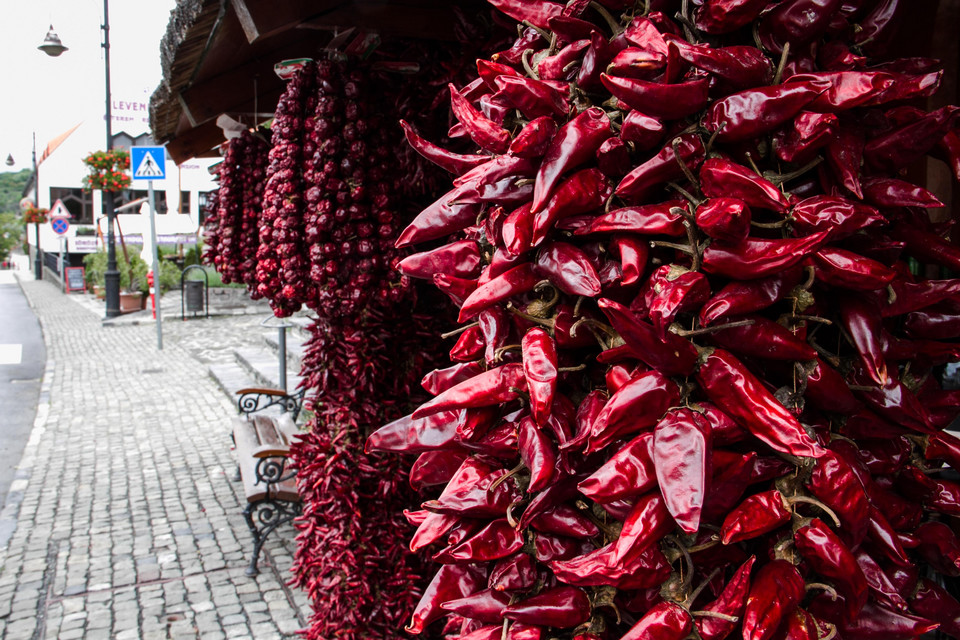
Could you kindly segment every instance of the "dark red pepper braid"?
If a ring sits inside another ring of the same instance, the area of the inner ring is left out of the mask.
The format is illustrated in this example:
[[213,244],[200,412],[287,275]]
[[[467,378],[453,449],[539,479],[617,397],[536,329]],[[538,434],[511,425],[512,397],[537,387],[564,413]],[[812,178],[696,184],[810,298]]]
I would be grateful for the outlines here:
[[[393,244],[417,252],[400,263],[401,274],[434,283],[459,308],[458,323],[437,332],[452,361],[420,374],[430,398],[373,432],[365,444],[370,452],[411,453],[409,481],[424,492],[407,510],[416,528],[409,546],[438,564],[406,626],[410,632],[470,640],[485,638],[686,638],[695,629],[706,639],[910,639],[937,627],[955,635],[958,607],[919,576],[960,577],[960,541],[947,522],[960,513],[960,485],[951,476],[960,448],[944,430],[960,413],[957,391],[947,387],[943,366],[960,360],[960,279],[927,280],[928,266],[960,270],[960,252],[947,238],[942,193],[907,180],[929,154],[956,169],[956,106],[928,113],[908,101],[933,95],[941,81],[938,62],[922,58],[882,60],[903,2],[708,0],[695,4],[655,0],[643,5],[622,0],[491,1],[497,19],[523,22],[513,42],[476,62],[477,80],[449,83],[452,117],[440,119],[453,143],[404,125],[412,146],[450,174]],[[335,363],[314,379],[333,380],[344,365]]]

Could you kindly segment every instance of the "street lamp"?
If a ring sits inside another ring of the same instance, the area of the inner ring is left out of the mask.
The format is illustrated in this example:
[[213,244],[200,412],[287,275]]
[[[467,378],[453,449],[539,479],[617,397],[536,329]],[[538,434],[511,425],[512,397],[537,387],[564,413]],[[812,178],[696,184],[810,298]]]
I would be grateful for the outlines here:
[[[119,295],[120,291],[120,274],[117,268],[114,226],[116,216],[112,192],[103,191],[104,208],[108,226],[107,241],[107,266],[104,276],[106,310],[105,314],[107,318],[112,318],[120,315]],[[103,22],[102,26],[105,72],[105,105],[106,150],[110,150],[113,146],[111,104],[109,25],[108,0],[103,0]],[[44,41],[38,48],[51,57],[56,57],[67,50],[51,26]]]

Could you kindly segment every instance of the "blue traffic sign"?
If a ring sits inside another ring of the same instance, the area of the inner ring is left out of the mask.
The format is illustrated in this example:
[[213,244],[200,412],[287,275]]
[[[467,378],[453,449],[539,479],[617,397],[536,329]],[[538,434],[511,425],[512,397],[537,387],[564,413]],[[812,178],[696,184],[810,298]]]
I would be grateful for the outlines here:
[[139,180],[161,180],[165,179],[165,151],[163,147],[131,147],[131,158],[132,178],[134,181]]
[[53,231],[59,235],[63,235],[68,231],[69,227],[69,223],[67,219],[61,217],[51,218],[51,227]]

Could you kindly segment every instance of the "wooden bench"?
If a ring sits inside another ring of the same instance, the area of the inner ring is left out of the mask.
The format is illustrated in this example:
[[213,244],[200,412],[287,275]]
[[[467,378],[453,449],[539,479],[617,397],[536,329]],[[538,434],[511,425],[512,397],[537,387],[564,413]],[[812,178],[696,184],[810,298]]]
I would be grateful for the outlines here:
[[[254,539],[253,555],[245,574],[252,576],[259,573],[257,566],[259,555],[266,538],[279,526],[290,521],[300,513],[300,498],[297,491],[295,473],[287,467],[290,445],[300,432],[295,421],[302,405],[303,390],[291,395],[278,390],[249,388],[239,390],[238,409],[243,416],[235,419],[232,434],[238,466],[237,480],[242,482],[247,502],[243,515]],[[284,412],[274,415],[252,415],[276,406]]]

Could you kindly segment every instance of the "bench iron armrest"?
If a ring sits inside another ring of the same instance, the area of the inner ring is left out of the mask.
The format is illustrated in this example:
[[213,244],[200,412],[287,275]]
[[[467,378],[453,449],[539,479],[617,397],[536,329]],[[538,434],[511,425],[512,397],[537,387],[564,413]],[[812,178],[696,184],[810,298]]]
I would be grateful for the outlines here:
[[285,412],[289,413],[295,421],[301,409],[306,389],[302,388],[291,394],[276,389],[260,388],[245,388],[236,392],[239,396],[237,403],[239,412],[249,418],[251,414],[261,411],[273,406],[278,406]]

